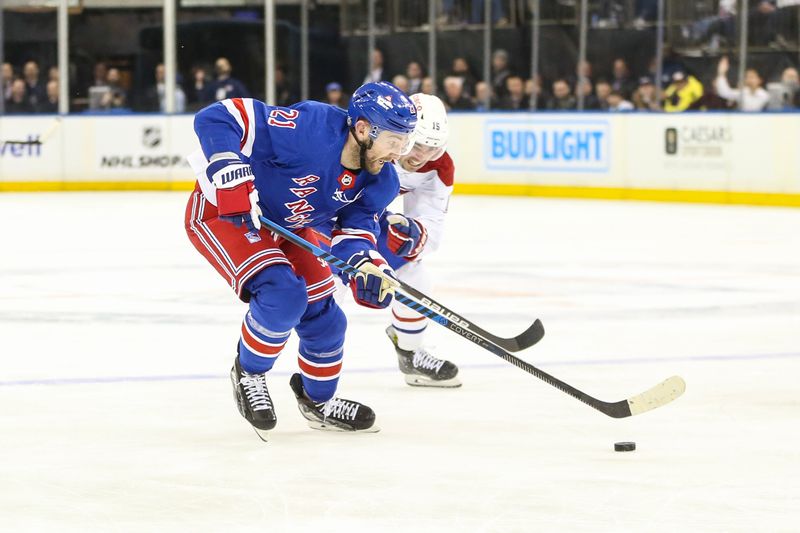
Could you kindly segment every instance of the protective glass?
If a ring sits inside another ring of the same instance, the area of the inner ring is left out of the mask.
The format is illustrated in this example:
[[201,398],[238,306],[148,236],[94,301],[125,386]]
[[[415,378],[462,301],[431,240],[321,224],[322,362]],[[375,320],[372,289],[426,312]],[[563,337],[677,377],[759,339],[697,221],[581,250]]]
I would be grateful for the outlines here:
[[374,140],[373,149],[382,154],[390,154],[400,156],[407,154],[411,150],[414,145],[414,139],[413,134],[404,134],[388,131],[380,131],[378,135]]

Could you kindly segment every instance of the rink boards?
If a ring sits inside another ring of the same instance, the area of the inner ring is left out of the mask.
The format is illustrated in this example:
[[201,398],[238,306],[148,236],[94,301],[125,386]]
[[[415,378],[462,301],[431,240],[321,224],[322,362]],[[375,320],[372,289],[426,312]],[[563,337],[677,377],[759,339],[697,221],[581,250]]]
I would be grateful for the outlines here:
[[[694,113],[690,114],[528,113],[455,114],[451,114],[451,139],[448,148],[457,166],[456,191],[461,193],[710,202],[800,206],[800,114]],[[0,191],[109,190],[183,190],[191,188],[193,177],[184,156],[197,148],[190,115],[34,116],[0,118]]]

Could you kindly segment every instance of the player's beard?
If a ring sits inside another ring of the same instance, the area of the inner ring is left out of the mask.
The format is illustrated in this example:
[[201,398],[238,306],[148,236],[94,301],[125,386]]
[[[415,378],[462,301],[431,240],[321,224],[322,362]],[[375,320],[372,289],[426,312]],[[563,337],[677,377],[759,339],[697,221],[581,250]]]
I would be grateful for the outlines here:
[[385,163],[383,159],[373,157],[370,155],[370,151],[368,149],[365,159],[366,166],[365,170],[371,174],[375,175],[379,174],[382,168]]

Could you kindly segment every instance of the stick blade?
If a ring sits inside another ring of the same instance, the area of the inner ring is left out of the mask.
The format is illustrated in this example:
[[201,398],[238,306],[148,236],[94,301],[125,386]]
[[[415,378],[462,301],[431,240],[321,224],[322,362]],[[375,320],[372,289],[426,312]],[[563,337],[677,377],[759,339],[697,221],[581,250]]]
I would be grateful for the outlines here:
[[540,319],[536,319],[532,325],[527,330],[513,338],[509,339],[500,338],[492,339],[488,339],[504,349],[512,352],[516,352],[524,350],[536,344],[544,337],[545,331],[542,323]]
[[680,397],[685,392],[686,386],[685,381],[679,376],[672,376],[663,382],[640,394],[629,398],[626,402],[630,410],[631,417],[660,407],[669,403]]

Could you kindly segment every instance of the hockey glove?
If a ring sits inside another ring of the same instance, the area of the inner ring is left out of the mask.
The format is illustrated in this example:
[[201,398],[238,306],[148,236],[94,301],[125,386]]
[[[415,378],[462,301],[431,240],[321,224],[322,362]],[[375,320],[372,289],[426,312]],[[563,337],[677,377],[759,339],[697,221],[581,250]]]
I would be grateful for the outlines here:
[[354,298],[358,304],[372,308],[381,309],[386,307],[391,303],[395,288],[399,286],[394,271],[376,251],[362,251],[351,256],[347,262],[352,266],[357,268],[360,272],[352,276],[349,282]]
[[428,236],[427,231],[422,224],[412,218],[408,218],[399,214],[387,215],[387,222],[389,223],[387,237],[387,246],[392,253],[410,260],[416,259],[422,251],[427,241]]
[[241,161],[237,155],[231,152],[213,154],[206,170],[207,177],[215,185],[218,214],[219,219],[232,223],[238,227],[244,224],[252,233],[257,231],[262,227],[259,217],[262,213],[258,203],[258,192],[254,186],[254,176],[250,165]]

